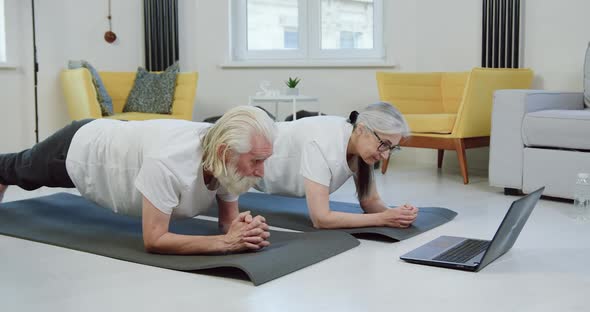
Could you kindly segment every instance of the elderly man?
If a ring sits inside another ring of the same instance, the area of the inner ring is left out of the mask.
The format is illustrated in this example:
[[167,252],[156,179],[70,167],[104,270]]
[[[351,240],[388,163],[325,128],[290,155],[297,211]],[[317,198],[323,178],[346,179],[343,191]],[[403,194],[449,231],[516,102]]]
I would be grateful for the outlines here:
[[[269,229],[262,216],[252,217],[248,212],[238,213],[237,196],[252,187],[264,173],[264,160],[271,156],[275,132],[274,122],[261,109],[241,105],[229,111],[213,126],[209,124],[175,120],[125,121],[105,119],[75,121],[42,142],[23,152],[0,155],[0,202],[9,184],[32,190],[43,186],[56,187],[76,187],[84,197],[117,213],[142,217],[143,239],[147,252],[171,254],[202,254],[236,252],[259,249],[268,246]],[[224,235],[206,236],[179,235],[169,232],[170,218],[189,218],[201,214],[216,203],[219,210],[219,226]]]

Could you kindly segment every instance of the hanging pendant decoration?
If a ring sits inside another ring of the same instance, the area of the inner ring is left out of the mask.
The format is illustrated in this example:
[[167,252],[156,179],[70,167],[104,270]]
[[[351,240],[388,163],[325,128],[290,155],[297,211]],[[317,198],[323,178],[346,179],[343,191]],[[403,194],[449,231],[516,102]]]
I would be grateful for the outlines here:
[[107,16],[109,23],[109,29],[106,33],[105,31],[104,37],[105,41],[109,43],[113,43],[117,38],[116,34],[112,31],[112,25],[111,6],[111,0],[108,0],[108,18]]

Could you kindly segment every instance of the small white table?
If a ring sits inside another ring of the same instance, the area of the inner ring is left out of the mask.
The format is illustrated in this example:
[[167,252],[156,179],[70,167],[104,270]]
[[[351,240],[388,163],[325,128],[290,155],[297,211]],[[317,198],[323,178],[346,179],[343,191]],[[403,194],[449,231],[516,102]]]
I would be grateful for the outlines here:
[[252,106],[258,103],[275,103],[275,118],[279,119],[278,118],[278,103],[291,103],[293,111],[293,120],[296,120],[296,106],[298,102],[313,102],[317,103],[318,107],[318,115],[320,115],[320,104],[317,97],[313,97],[302,95],[293,96],[291,95],[281,95],[277,96],[250,96],[248,104]]

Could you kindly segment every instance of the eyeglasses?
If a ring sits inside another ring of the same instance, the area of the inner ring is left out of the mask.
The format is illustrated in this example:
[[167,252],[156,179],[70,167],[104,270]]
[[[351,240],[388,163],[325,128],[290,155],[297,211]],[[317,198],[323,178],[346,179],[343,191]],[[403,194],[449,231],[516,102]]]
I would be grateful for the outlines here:
[[399,144],[391,146],[393,145],[389,144],[391,143],[385,142],[378,136],[376,132],[371,129],[369,129],[374,135],[376,137],[380,144],[377,149],[379,153],[380,151],[381,153],[389,150],[389,154],[392,154],[394,152],[399,151],[401,150],[401,146]]

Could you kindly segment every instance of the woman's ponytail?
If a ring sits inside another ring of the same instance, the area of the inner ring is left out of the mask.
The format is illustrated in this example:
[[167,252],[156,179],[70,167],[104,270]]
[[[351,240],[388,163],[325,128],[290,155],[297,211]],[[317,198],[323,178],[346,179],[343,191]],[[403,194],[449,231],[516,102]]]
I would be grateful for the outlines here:
[[359,116],[359,112],[355,110],[356,111],[352,111],[349,116],[348,122],[352,124],[353,125],[355,125],[358,117]]

